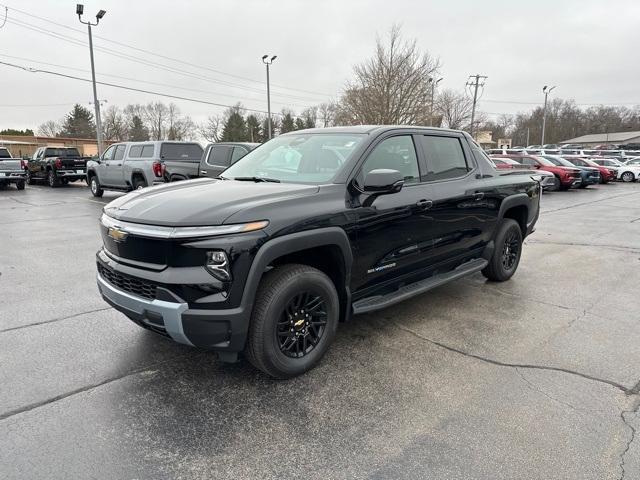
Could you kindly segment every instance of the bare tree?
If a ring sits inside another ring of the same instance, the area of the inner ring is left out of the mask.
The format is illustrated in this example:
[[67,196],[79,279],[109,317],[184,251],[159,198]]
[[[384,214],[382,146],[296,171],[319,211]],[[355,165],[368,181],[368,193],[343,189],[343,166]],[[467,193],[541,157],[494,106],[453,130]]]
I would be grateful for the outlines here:
[[53,137],[58,136],[62,129],[61,123],[53,120],[49,120],[41,124],[36,130],[37,134],[41,136],[49,137]]
[[198,131],[201,136],[205,138],[209,142],[220,142],[222,124],[224,120],[221,116],[212,116],[214,115],[208,117],[206,121],[198,127]]
[[336,115],[337,106],[335,102],[321,103],[317,108],[317,112],[316,116],[320,119],[321,123],[320,126],[324,128],[333,126],[335,125]]
[[442,126],[447,128],[458,129],[463,129],[468,127],[471,119],[472,107],[473,101],[463,93],[459,93],[449,89],[441,92],[438,96],[435,102],[435,112],[442,117]]
[[166,126],[169,114],[169,108],[164,104],[160,102],[150,103],[144,107],[144,119],[150,135],[150,140],[162,140],[165,138]]
[[126,139],[128,135],[128,125],[126,117],[119,107],[112,105],[107,108],[103,115],[102,122],[102,127],[105,140],[114,141],[121,141]]
[[430,97],[430,80],[440,67],[439,60],[430,56],[427,52],[421,52],[415,40],[403,40],[399,25],[394,25],[391,29],[386,44],[379,36],[376,41],[376,51],[373,57],[361,64],[354,67],[355,80],[349,82],[339,103],[338,116],[341,123],[358,124],[415,124],[426,123],[429,117]]

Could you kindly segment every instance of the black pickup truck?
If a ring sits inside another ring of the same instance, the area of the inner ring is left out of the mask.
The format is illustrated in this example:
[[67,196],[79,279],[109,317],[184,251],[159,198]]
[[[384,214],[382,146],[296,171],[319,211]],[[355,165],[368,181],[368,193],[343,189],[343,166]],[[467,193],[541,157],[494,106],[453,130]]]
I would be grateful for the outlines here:
[[539,214],[540,184],[532,172],[498,172],[471,137],[464,132],[432,128],[357,126],[297,131],[276,137],[243,157],[216,179],[202,179],[163,185],[126,195],[105,206],[100,224],[104,247],[97,253],[98,287],[104,299],[139,325],[181,343],[215,351],[223,361],[235,361],[242,351],[253,365],[275,378],[289,378],[312,368],[327,351],[340,321],[348,321],[351,316],[384,308],[455,279],[478,272],[493,281],[507,281],[517,270],[525,237],[532,232]]
[[43,180],[47,182],[50,187],[57,187],[63,184],[86,179],[86,168],[87,162],[92,157],[82,157],[76,147],[52,147],[48,146],[38,148],[28,163],[28,167],[26,173],[26,180],[28,184],[32,184],[38,180]]

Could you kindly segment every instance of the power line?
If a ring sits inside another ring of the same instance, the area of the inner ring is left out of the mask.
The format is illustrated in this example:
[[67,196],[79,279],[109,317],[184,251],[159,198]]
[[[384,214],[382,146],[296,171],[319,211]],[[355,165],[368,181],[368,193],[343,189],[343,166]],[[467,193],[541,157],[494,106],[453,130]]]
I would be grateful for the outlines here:
[[[199,69],[206,70],[222,75],[263,85],[265,82],[247,77],[229,73],[198,64],[160,54],[101,36],[96,35],[96,38],[137,51],[182,64],[191,66]],[[77,28],[71,27],[31,13],[5,5],[0,2],[0,5],[10,9],[16,12],[69,30],[80,33],[85,33]],[[327,93],[301,89],[277,84],[273,84],[273,86],[283,89],[302,92],[322,97],[331,97],[332,95]]]
[[[142,89],[106,82],[98,81],[95,83],[102,85],[142,93],[154,95],[181,100],[227,108],[234,108],[234,106],[205,100],[197,99]],[[77,80],[85,82],[91,82],[91,80],[89,79],[52,71],[32,68],[14,64],[7,62],[0,61],[0,64],[23,70],[32,73],[43,73],[65,78]],[[242,107],[242,110],[253,112],[266,114],[267,112],[262,110]],[[273,113],[273,115],[279,115],[284,116],[282,113]]]
[[[204,76],[200,74],[179,69],[153,61],[144,59],[103,47],[96,46],[94,49],[119,58],[134,62],[138,65],[143,64],[155,68],[171,72],[180,75],[221,85],[248,91],[259,93],[264,93],[261,89],[232,83],[227,81]],[[26,29],[52,37],[78,46],[87,47],[86,43],[72,37],[47,30],[41,27],[18,20],[13,19],[9,19],[8,22]],[[298,100],[318,102],[316,99],[281,93],[275,93],[272,95]]]
[[[195,89],[157,82],[148,81],[119,75],[100,73],[101,76],[116,78],[146,84],[160,86],[186,91],[229,97],[242,100],[257,101],[263,100],[262,98],[240,97],[236,95],[228,94],[217,92],[212,92],[207,90]],[[40,61],[28,58],[0,53],[0,57],[4,57],[13,59],[22,60],[42,65],[52,66],[85,73],[89,73],[89,71],[85,69],[75,68],[53,63]],[[285,104],[281,102],[275,102],[283,107],[292,106],[303,108],[308,108],[308,105],[290,104]]]

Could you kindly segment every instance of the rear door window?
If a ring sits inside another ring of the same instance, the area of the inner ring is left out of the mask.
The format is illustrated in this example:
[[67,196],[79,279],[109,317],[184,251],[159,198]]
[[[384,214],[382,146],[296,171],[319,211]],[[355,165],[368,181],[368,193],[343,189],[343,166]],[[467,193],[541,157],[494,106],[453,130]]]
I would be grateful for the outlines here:
[[465,176],[471,169],[470,165],[468,164],[459,138],[452,137],[424,135],[420,137],[423,149],[427,162],[427,168],[426,181],[432,181],[445,180]]
[[113,157],[114,160],[122,160],[124,156],[125,150],[125,145],[118,145],[116,148],[115,153]]
[[154,151],[154,145],[144,145],[140,156],[142,158],[149,158],[153,157]]
[[130,148],[128,156],[130,158],[139,158],[141,157],[142,149],[142,145],[134,145],[130,147]]
[[233,148],[233,152],[231,158],[231,164],[235,163],[237,161],[241,158],[245,156],[248,152],[245,148],[240,146],[237,146]]
[[233,147],[228,145],[215,145],[211,147],[207,161],[208,164],[214,166],[228,167],[230,164],[230,157],[231,151]]

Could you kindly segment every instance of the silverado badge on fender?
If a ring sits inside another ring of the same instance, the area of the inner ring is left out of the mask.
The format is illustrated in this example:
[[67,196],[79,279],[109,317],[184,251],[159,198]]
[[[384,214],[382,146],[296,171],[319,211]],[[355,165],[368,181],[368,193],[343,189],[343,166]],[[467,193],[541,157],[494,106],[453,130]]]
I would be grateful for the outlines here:
[[109,227],[108,230],[108,236],[112,238],[117,242],[123,242],[127,239],[128,233],[115,227]]

